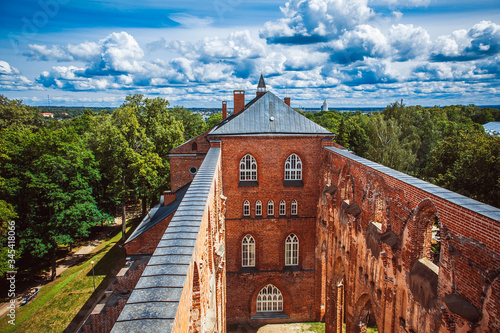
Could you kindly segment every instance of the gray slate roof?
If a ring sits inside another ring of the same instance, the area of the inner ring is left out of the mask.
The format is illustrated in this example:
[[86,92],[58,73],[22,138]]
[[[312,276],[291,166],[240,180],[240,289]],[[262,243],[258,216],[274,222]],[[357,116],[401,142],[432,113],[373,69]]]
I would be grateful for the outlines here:
[[380,172],[424,191],[428,193],[443,199],[467,209],[487,217],[500,222],[500,209],[494,207],[448,190],[438,186],[400,172],[363,158],[351,153],[346,149],[340,149],[333,147],[325,147],[328,149],[336,153]]
[[214,136],[225,135],[292,135],[334,135],[331,132],[315,123],[294,110],[283,101],[271,92],[266,92],[265,94],[257,97],[246,105],[244,109],[238,113],[229,117],[213,129],[209,134]]
[[139,225],[134,231],[130,237],[125,241],[125,244],[133,240],[175,212],[183,198],[189,187],[190,183],[189,183],[176,191],[176,200],[167,206],[162,206],[158,205],[152,208],[148,215],[146,215]]
[[148,332],[172,332],[177,310],[190,265],[208,197],[210,191],[220,155],[220,148],[211,147],[200,168],[186,193],[170,223],[120,315],[113,328],[111,333]]

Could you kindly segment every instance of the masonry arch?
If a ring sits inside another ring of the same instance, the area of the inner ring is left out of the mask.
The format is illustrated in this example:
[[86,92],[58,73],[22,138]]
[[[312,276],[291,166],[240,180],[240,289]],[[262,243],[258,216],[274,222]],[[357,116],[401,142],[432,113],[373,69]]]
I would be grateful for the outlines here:
[[[250,312],[252,317],[263,311],[257,311],[257,302],[259,295],[264,288],[271,286],[271,289],[274,290],[272,287],[274,287],[278,290],[280,295],[281,295],[282,307],[280,311],[266,311],[269,312],[274,312],[283,313],[286,315],[288,315],[290,311],[292,299],[283,284],[279,281],[275,279],[272,279],[264,283],[259,284],[255,290],[252,296],[250,307],[251,311]],[[275,295],[278,296],[278,293]]]
[[361,332],[365,327],[378,328],[378,324],[376,314],[372,304],[374,304],[368,294],[362,294],[358,299],[355,305],[354,309],[353,324],[352,322],[353,327],[351,329],[352,332]]
[[439,257],[435,257],[439,255],[440,246],[440,242],[433,242],[433,228],[436,233],[434,239],[440,230],[440,224],[437,210],[433,202],[429,199],[425,199],[419,203],[414,215],[405,226],[403,240],[403,265],[406,271],[407,282],[414,300],[415,300],[428,311],[434,306],[437,299],[439,268]]

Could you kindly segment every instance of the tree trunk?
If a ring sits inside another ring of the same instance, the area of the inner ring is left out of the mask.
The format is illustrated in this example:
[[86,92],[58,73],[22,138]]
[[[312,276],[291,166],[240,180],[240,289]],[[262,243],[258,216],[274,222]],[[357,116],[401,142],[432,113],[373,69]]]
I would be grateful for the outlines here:
[[126,233],[126,204],[125,200],[123,200],[122,205],[122,240],[125,241]]
[[143,218],[147,213],[147,199],[148,198],[144,197],[142,199],[142,210],[141,217]]
[[56,276],[56,267],[57,269],[56,260],[56,253],[57,253],[54,249],[51,254],[51,276],[50,280],[52,281],[55,280]]

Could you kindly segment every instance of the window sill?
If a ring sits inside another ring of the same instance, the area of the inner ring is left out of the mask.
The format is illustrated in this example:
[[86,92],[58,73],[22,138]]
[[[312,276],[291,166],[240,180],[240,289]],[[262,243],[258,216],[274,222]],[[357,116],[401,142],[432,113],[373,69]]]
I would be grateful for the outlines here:
[[239,181],[238,186],[241,187],[257,187],[259,185],[257,181]]
[[299,187],[304,186],[304,184],[302,180],[284,180],[283,184],[284,186]]
[[290,317],[285,313],[281,311],[282,312],[258,312],[250,319],[254,320],[258,320],[275,319],[289,319]]
[[260,271],[254,266],[250,266],[248,267],[241,267],[239,271],[239,273],[255,273]]
[[284,266],[283,271],[288,271],[292,272],[297,271],[301,271],[301,267],[298,265],[291,265],[289,266]]

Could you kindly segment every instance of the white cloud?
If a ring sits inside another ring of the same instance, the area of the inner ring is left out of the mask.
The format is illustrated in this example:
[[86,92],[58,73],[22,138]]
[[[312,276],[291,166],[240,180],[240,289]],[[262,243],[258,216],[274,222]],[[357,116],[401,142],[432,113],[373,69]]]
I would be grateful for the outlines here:
[[260,31],[261,38],[265,38],[268,43],[275,43],[304,44],[320,42],[324,42],[337,37],[347,30],[353,29],[356,25],[368,22],[374,15],[373,10],[367,6],[367,0],[291,0],[286,3],[284,7],[280,7],[284,17],[275,22],[267,22]]
[[0,60],[0,85],[1,89],[6,90],[17,90],[38,89],[29,79],[22,75],[18,69],[12,66],[8,63],[4,61]]
[[454,32],[450,35],[446,36],[440,36],[433,45],[432,58],[437,61],[453,61],[451,60],[463,61],[479,59],[495,55],[500,53],[500,26],[490,21],[481,21],[468,30],[461,29]]
[[362,60],[366,57],[371,57],[382,58],[388,56],[390,49],[386,38],[379,29],[368,25],[359,25],[354,30],[346,32],[339,40],[333,41],[327,44],[327,48],[325,50],[329,48],[331,51],[331,58],[334,62],[343,63],[349,63]]
[[429,48],[431,45],[430,37],[426,30],[420,27],[414,28],[413,25],[406,25],[400,24],[396,26],[393,25],[388,34],[388,39],[393,51],[393,59],[404,61],[420,57],[427,57]]

